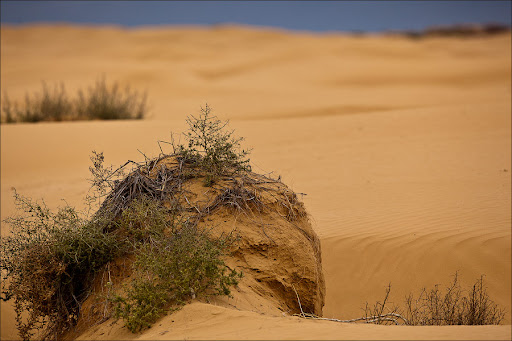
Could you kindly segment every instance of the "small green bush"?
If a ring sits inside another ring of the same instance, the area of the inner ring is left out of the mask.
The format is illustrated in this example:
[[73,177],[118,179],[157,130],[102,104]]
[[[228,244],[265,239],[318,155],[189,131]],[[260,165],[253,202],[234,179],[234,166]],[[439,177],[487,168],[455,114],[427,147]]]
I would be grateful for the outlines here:
[[[1,247],[0,267],[2,274],[2,300],[14,299],[14,304],[20,336],[25,340],[30,338],[35,330],[40,329],[44,331],[43,338],[50,338],[70,328],[78,317],[81,302],[87,295],[88,287],[96,271],[123,251],[123,245],[120,245],[114,235],[103,232],[107,222],[99,218],[92,221],[83,220],[75,209],[67,205],[61,208],[55,213],[48,209],[44,203],[38,203],[15,193],[15,202],[21,214],[6,219],[5,222],[11,225],[10,235],[1,238]],[[21,315],[28,312],[28,318],[24,320]]]
[[35,92],[31,97],[27,92],[24,105],[11,102],[6,92],[2,101],[2,123],[29,122],[54,121],[93,120],[136,119],[143,119],[147,112],[146,93],[141,95],[137,91],[133,91],[127,86],[122,90],[117,82],[110,86],[106,82],[105,78],[101,78],[86,92],[79,90],[76,98],[69,98],[67,94],[63,83],[54,86],[52,91],[43,81],[41,94]]
[[114,299],[116,316],[124,319],[126,327],[133,333],[150,326],[167,310],[171,307],[176,307],[182,304],[187,300],[202,294],[213,295],[230,295],[230,286],[238,284],[238,279],[242,275],[234,270],[229,270],[221,258],[227,244],[231,241],[230,237],[215,239],[210,238],[207,233],[190,224],[183,224],[168,237],[163,235],[147,240],[136,252],[136,258],[134,264],[135,278],[127,289],[125,296],[117,295]]
[[241,149],[240,144],[243,138],[235,138],[233,135],[234,131],[227,130],[228,121],[224,122],[220,121],[216,116],[212,115],[211,108],[207,105],[201,109],[199,117],[189,116],[186,121],[190,129],[184,135],[186,141],[185,145],[181,144],[174,147],[175,153],[179,155],[185,160],[199,167],[205,174],[205,186],[212,186],[221,176],[243,170],[250,171],[250,161],[247,157],[250,152],[249,150]]
[[131,202],[128,208],[122,212],[120,216],[115,222],[116,228],[126,234],[132,248],[136,248],[142,243],[149,239],[156,238],[157,240],[164,237],[164,233],[167,229],[171,233],[174,229],[174,219],[173,212],[164,207],[157,201],[145,196],[141,196]]

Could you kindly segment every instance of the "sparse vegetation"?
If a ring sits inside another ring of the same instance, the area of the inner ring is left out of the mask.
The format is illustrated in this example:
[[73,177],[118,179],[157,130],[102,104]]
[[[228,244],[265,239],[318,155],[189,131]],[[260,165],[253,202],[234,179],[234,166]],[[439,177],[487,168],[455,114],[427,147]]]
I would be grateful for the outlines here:
[[417,298],[411,293],[405,299],[405,308],[390,303],[391,283],[386,288],[386,292],[383,300],[375,302],[372,306],[366,303],[363,317],[347,320],[324,318],[303,312],[295,315],[305,318],[328,320],[336,322],[361,322],[377,324],[400,324],[416,326],[437,325],[499,325],[504,318],[506,312],[490,299],[484,284],[483,275],[467,290],[462,289],[458,281],[458,274],[455,273],[453,282],[443,290],[437,284],[431,289],[423,288]]
[[[198,228],[197,224],[202,217],[232,198],[223,192],[208,209],[193,214],[184,204],[185,192],[181,186],[187,181],[210,174],[226,176],[248,169],[248,160],[239,159],[247,154],[234,151],[240,140],[232,139],[231,134],[220,131],[226,126],[209,116],[209,107],[203,117],[213,130],[203,130],[205,134],[213,133],[215,138],[204,136],[208,144],[204,154],[194,149],[181,148],[179,153],[161,155],[157,158],[139,163],[129,161],[119,168],[105,167],[103,153],[92,152],[91,190],[86,199],[90,210],[97,205],[97,211],[92,215],[80,213],[68,205],[54,213],[43,203],[34,202],[15,193],[15,201],[20,215],[4,220],[11,225],[10,235],[2,238],[0,267],[2,271],[2,300],[14,300],[19,334],[24,340],[35,336],[44,339],[57,339],[76,324],[84,300],[89,296],[95,276],[120,257],[133,259],[133,273],[137,274],[136,278],[126,286],[122,294],[115,290],[110,292],[110,307],[132,332],[148,327],[165,312],[198,295],[229,295],[231,286],[236,285],[241,274],[233,269],[228,269],[221,258],[235,239],[231,235],[214,238],[206,231]],[[172,161],[174,166],[158,163]],[[133,167],[124,174],[129,165]],[[252,197],[243,200],[253,201]]]
[[[84,302],[91,294],[94,280],[108,272],[108,289],[103,318],[113,317],[122,318],[129,331],[136,332],[148,327],[165,313],[178,308],[187,301],[201,295],[230,295],[230,288],[238,283],[241,273],[228,267],[222,258],[237,239],[231,235],[212,236],[208,229],[200,228],[198,223],[220,207],[227,207],[237,214],[276,212],[291,223],[305,215],[295,194],[280,185],[280,180],[252,173],[246,151],[239,148],[242,139],[233,137],[233,131],[225,131],[227,124],[218,120],[207,105],[198,118],[188,117],[189,130],[185,135],[186,145],[171,143],[174,152],[166,155],[162,150],[158,157],[140,162],[128,161],[119,168],[105,167],[103,153],[92,152],[91,190],[87,197],[89,209],[96,208],[94,214],[82,214],[67,204],[53,213],[46,205],[14,193],[19,215],[4,220],[11,225],[10,235],[1,238],[2,300],[14,300],[17,325],[21,338],[58,339],[77,324]],[[467,293],[461,289],[456,275],[453,284],[443,292],[436,286],[432,290],[423,289],[418,298],[407,296],[405,309],[388,308],[391,285],[387,289],[385,299],[371,306],[367,304],[364,317],[346,321],[316,317],[303,311],[299,296],[295,290],[301,312],[298,316],[344,322],[390,323],[418,325],[471,324],[499,324],[505,312],[489,299],[482,277]],[[189,201],[187,184],[200,180],[212,195],[201,204]],[[110,278],[110,267],[121,258],[128,261],[130,280],[113,282]]]
[[[408,325],[498,325],[503,319],[505,314],[504,310],[491,300],[484,284],[483,274],[474,285],[466,290],[462,289],[457,278],[459,274],[455,273],[453,282],[443,290],[437,285],[430,289],[423,288],[416,298],[411,292],[405,299],[405,308],[389,305],[389,297],[392,285],[387,286],[385,297],[382,302],[378,301],[373,306],[365,305],[365,321],[379,324],[397,323],[402,322]],[[369,317],[377,317],[370,320]]]
[[116,81],[110,87],[104,77],[96,81],[95,85],[88,88],[87,92],[78,89],[77,98],[69,98],[67,94],[63,83],[56,85],[52,89],[43,81],[42,86],[42,93],[26,94],[24,104],[12,102],[5,92],[2,101],[2,123],[57,121],[94,120],[137,119],[143,119],[147,112],[146,93],[140,94],[136,91],[132,91],[128,85],[122,89]]
[[[108,213],[96,214],[89,220],[80,218],[78,212],[70,206],[66,206],[53,213],[42,203],[36,203],[15,193],[16,204],[25,215],[8,218],[6,222],[10,224],[12,229],[11,235],[2,239],[2,255],[0,265],[3,275],[2,300],[14,299],[19,334],[25,341],[34,336],[34,331],[42,331],[41,339],[57,339],[60,334],[71,329],[79,317],[82,302],[90,293],[90,287],[96,273],[117,257],[135,255],[133,270],[137,278],[127,286],[126,295],[116,295],[110,298],[115,307],[116,316],[124,319],[127,327],[134,332],[149,326],[171,306],[178,306],[190,298],[203,294],[230,295],[230,286],[236,285],[241,274],[233,270],[228,270],[221,258],[232,239],[230,235],[220,238],[211,238],[208,233],[187,222],[175,222],[173,213],[158,202],[146,197],[133,200],[126,209],[115,220]],[[21,316],[26,312],[30,313],[27,320]]]
[[[17,316],[16,320],[20,336],[25,340],[34,335],[33,330],[43,330],[42,338],[52,338],[71,327],[78,317],[81,302],[88,295],[88,285],[92,279],[96,270],[113,259],[124,250],[114,234],[104,233],[104,229],[109,222],[103,217],[88,221],[82,218],[75,209],[67,205],[61,208],[55,213],[48,209],[44,202],[38,203],[22,196],[15,192],[15,203],[20,213],[18,216],[8,218],[4,221],[12,226],[10,235],[2,237],[0,267],[2,274],[2,300],[13,299],[15,311]],[[22,317],[24,313],[28,313],[26,320]]]
[[193,164],[205,172],[205,186],[211,186],[218,180],[220,176],[243,170],[247,171],[251,171],[250,161],[246,156],[251,152],[241,148],[240,143],[244,139],[241,137],[235,138],[232,131],[225,129],[229,123],[218,120],[216,116],[212,115],[210,107],[206,104],[205,108],[201,108],[200,117],[189,116],[186,121],[190,129],[183,135],[186,140],[186,144],[173,145],[175,153],[188,162]]
[[97,81],[94,86],[88,88],[87,94],[80,90],[78,92],[78,97],[75,101],[75,110],[77,117],[82,118],[104,120],[129,119],[143,119],[147,111],[146,100],[147,96],[145,93],[141,95],[136,91],[132,91],[128,85],[122,90],[117,82],[111,85],[113,86],[108,86],[104,78]]
[[3,123],[28,122],[53,121],[74,120],[73,107],[74,105],[67,95],[63,84],[55,85],[52,91],[44,81],[42,84],[42,93],[36,93],[31,96],[27,93],[25,97],[24,105],[11,101],[5,92],[2,103]]
[[242,275],[234,270],[228,270],[221,258],[227,243],[231,241],[229,237],[217,239],[210,238],[207,233],[193,225],[182,223],[180,227],[174,226],[175,230],[169,237],[161,235],[147,240],[137,250],[134,264],[135,278],[127,287],[125,295],[117,295],[112,299],[115,305],[115,315],[124,319],[125,324],[130,331],[135,332],[148,327],[171,307],[176,308],[183,304],[188,300],[202,294],[223,295],[230,295],[230,286],[238,284],[238,278]]
[[431,289],[423,288],[417,298],[410,294],[405,300],[405,309],[404,313],[409,325],[495,325],[500,324],[506,312],[490,299],[484,284],[484,278],[483,274],[468,290],[463,290],[458,282],[458,275],[456,272],[453,282],[442,291],[437,284]]

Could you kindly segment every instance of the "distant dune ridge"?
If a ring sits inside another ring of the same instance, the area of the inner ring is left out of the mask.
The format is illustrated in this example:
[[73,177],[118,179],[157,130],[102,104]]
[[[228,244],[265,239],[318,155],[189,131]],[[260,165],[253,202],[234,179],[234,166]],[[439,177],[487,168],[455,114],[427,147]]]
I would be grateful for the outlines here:
[[395,33],[402,34],[408,37],[414,38],[431,37],[484,37],[499,34],[510,33],[511,28],[510,25],[506,25],[499,23],[487,23],[483,24],[465,23],[460,24],[431,26],[421,30],[394,31]]
[[[189,27],[124,29],[117,27],[90,27],[61,25],[1,26],[1,85],[12,100],[23,100],[24,94],[39,90],[41,81],[64,82],[71,93],[101,76],[148,92],[149,116],[142,121],[72,122],[1,125],[1,219],[15,213],[11,188],[36,199],[43,198],[51,208],[59,205],[62,198],[79,208],[85,208],[81,200],[89,188],[87,180],[90,151],[103,150],[108,161],[115,164],[142,157],[137,148],[149,156],[159,153],[155,140],[169,140],[169,133],[183,131],[185,117],[208,101],[221,119],[231,119],[231,125],[253,150],[251,158],[258,173],[275,171],[292,190],[308,194],[303,199],[313,231],[320,238],[325,294],[320,279],[314,296],[325,303],[321,313],[326,317],[345,319],[360,317],[365,303],[381,300],[389,282],[392,286],[392,301],[399,304],[405,295],[436,284],[446,285],[457,270],[462,284],[466,288],[484,273],[490,297],[507,310],[503,326],[412,327],[353,324],[307,320],[285,315],[278,309],[279,293],[286,293],[285,301],[294,304],[293,290],[270,289],[288,281],[278,276],[299,271],[291,261],[264,261],[257,252],[230,261],[248,267],[255,288],[259,286],[268,299],[246,294],[250,283],[243,283],[233,299],[193,303],[164,318],[142,334],[132,334],[118,325],[102,324],[92,326],[78,338],[87,339],[510,339],[511,307],[511,37],[509,32],[470,35],[428,34],[418,41],[395,35],[370,35],[312,34],[232,26],[209,28]],[[12,306],[2,301],[1,339],[16,339]],[[299,264],[302,248],[313,248],[314,244],[299,246],[299,241],[289,241]],[[252,269],[258,266],[276,275],[277,282]],[[287,243],[277,222],[278,228],[268,235]],[[295,286],[301,298],[309,288]],[[246,244],[259,244],[259,234]],[[318,313],[320,303],[310,303]]]

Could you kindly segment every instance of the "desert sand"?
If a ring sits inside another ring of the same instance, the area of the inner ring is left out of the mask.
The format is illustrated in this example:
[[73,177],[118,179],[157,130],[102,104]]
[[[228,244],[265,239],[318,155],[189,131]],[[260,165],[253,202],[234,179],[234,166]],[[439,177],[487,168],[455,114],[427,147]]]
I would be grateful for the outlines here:
[[[1,27],[1,87],[14,100],[22,100],[26,92],[40,91],[41,81],[64,82],[69,93],[91,84],[101,76],[149,92],[150,116],[143,121],[75,122],[1,125],[1,218],[14,214],[12,187],[24,195],[43,200],[51,207],[57,207],[63,201],[83,209],[91,150],[104,151],[107,162],[116,165],[143,158],[138,149],[149,155],[158,154],[157,140],[170,140],[170,133],[184,131],[186,115],[195,114],[207,102],[221,119],[230,119],[230,125],[252,150],[253,169],[259,173],[276,172],[295,192],[306,193],[303,200],[321,244],[326,290],[323,317],[346,319],[362,316],[364,305],[382,299],[387,285],[391,282],[393,302],[401,303],[405,295],[436,284],[448,284],[457,270],[463,286],[469,286],[484,273],[490,298],[507,310],[503,326],[412,327],[366,325],[307,320],[248,309],[239,309],[196,302],[166,317],[142,334],[133,335],[119,325],[102,324],[87,331],[81,339],[511,339],[511,34],[488,37],[411,39],[388,35],[351,36],[340,34],[317,34],[235,26],[139,28],[56,26]],[[17,338],[12,306],[2,302],[1,339]],[[2,223],[2,236],[9,227]]]

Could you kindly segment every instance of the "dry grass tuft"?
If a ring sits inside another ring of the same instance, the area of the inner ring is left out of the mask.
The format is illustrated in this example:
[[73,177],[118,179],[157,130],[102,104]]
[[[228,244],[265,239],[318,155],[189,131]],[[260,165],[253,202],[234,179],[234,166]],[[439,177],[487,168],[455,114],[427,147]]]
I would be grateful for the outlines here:
[[122,89],[116,81],[110,86],[103,77],[85,92],[79,89],[76,98],[68,98],[63,82],[51,88],[43,81],[41,93],[26,94],[24,103],[12,102],[6,92],[2,101],[2,123],[33,122],[52,121],[105,120],[128,119],[142,119],[147,115],[146,93],[140,94],[127,86]]

